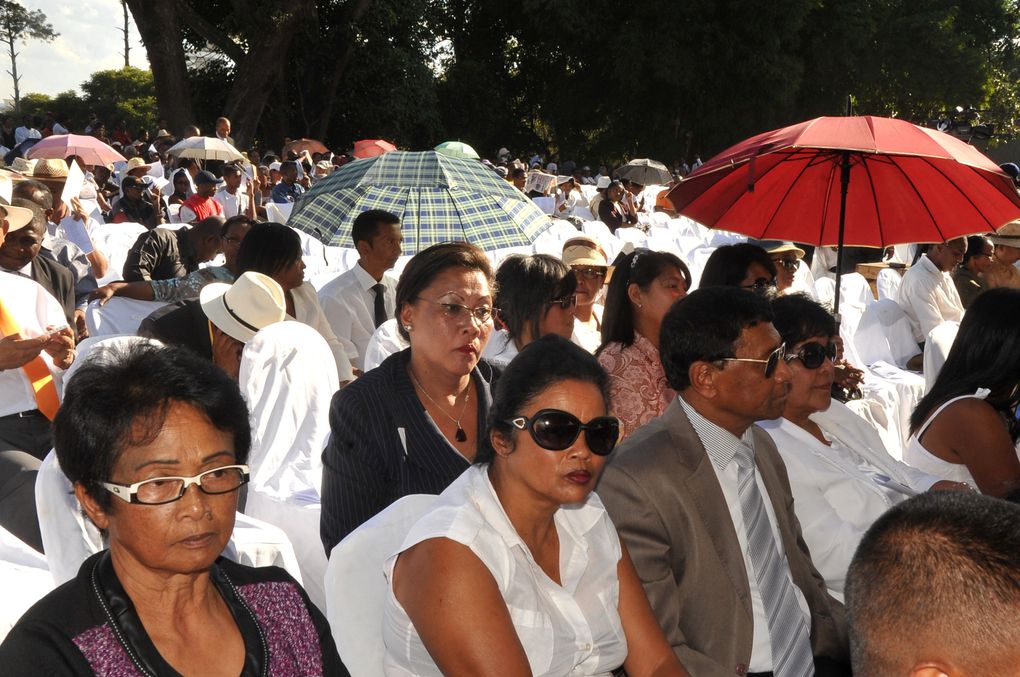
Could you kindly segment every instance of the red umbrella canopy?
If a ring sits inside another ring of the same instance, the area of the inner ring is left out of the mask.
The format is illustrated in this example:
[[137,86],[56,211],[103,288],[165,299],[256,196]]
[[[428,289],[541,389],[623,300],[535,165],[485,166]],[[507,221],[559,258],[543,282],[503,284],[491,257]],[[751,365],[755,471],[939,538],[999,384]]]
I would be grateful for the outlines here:
[[321,141],[311,139],[302,138],[290,142],[283,147],[282,153],[285,157],[289,151],[293,151],[299,154],[306,150],[310,153],[326,153],[330,150]]
[[353,150],[353,154],[355,158],[361,159],[379,156],[384,153],[396,150],[396,146],[387,141],[379,139],[370,139],[355,142]]
[[79,155],[86,165],[104,165],[127,160],[124,156],[107,144],[94,137],[83,135],[68,134],[64,135],[52,135],[36,143],[27,154],[28,159],[65,159],[71,155]]
[[864,116],[860,117],[823,117],[752,137],[717,155],[683,180],[668,195],[680,213],[706,225],[763,239],[788,240],[819,245],[839,245],[842,169],[845,159],[849,164],[843,244],[872,247],[915,242],[940,242],[964,235],[992,231],[1020,217],[1020,198],[1011,180],[997,165],[975,148],[947,134],[895,119]]

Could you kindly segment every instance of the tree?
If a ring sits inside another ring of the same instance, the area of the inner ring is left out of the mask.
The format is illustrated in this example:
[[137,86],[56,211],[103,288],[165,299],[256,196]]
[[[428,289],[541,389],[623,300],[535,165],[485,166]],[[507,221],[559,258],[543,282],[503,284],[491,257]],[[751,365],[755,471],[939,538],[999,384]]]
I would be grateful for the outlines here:
[[47,21],[46,15],[40,10],[27,10],[15,0],[0,0],[0,40],[7,45],[11,63],[11,70],[7,73],[12,76],[13,86],[14,109],[18,110],[20,106],[20,77],[17,70],[17,60],[16,43],[32,40],[47,42],[54,40],[58,35]]
[[167,122],[173,131],[178,133],[186,126],[195,122],[189,88],[186,59],[177,17],[177,3],[170,0],[155,2],[147,0],[126,0],[137,27],[148,58],[156,89],[159,117]]

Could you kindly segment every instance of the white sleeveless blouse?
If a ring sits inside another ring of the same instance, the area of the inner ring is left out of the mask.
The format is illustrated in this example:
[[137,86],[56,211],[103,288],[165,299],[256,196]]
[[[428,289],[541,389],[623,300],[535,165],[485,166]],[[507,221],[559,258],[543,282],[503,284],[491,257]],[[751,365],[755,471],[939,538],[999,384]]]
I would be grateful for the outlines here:
[[918,469],[946,480],[967,483],[976,489],[976,483],[965,464],[951,463],[932,454],[920,443],[920,438],[942,411],[951,404],[963,399],[974,398],[984,400],[990,393],[990,389],[980,388],[973,394],[960,396],[947,401],[937,408],[909,439],[903,453],[903,461],[908,464]]

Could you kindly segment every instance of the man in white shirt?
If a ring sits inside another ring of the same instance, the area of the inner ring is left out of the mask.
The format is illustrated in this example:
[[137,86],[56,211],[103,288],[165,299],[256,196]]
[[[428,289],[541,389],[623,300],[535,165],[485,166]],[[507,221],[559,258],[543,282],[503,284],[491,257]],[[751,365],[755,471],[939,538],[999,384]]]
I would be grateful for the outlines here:
[[[37,549],[42,549],[34,498],[34,481],[39,462],[52,447],[51,419],[59,405],[56,380],[75,358],[73,334],[60,305],[36,281],[14,274],[0,272],[0,411],[0,525]],[[33,211],[0,203],[0,246],[11,228],[16,231],[27,226],[33,219]]]
[[915,340],[920,344],[924,344],[930,331],[946,321],[961,321],[964,311],[961,299],[950,274],[962,261],[966,248],[966,238],[960,238],[940,244],[932,245],[903,276],[896,300],[909,319]]
[[253,203],[248,195],[240,189],[244,174],[240,167],[234,164],[226,164],[223,168],[222,176],[225,185],[214,194],[213,199],[223,207],[223,216],[228,219],[239,214],[254,217]]
[[327,284],[318,293],[319,301],[332,329],[343,345],[354,368],[360,370],[364,369],[364,359],[366,347],[377,327],[394,316],[396,279],[384,273],[394,266],[401,253],[402,236],[399,217],[383,210],[368,210],[355,219],[352,230],[352,239],[360,257],[356,265]]
[[753,422],[781,415],[792,377],[766,300],[731,286],[698,289],[672,306],[662,321],[660,353],[668,384],[680,394],[661,416],[632,433],[615,451],[597,489],[629,552],[658,621],[682,663],[692,675],[719,677],[765,673],[780,677],[849,674],[848,644],[842,605],[828,595],[803,540],[783,462],[770,438]]

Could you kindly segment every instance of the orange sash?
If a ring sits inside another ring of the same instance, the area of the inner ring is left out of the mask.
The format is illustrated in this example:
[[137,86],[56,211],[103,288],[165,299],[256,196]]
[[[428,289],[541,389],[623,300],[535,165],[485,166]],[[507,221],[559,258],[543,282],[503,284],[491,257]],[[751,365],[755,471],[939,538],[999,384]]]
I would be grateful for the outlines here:
[[[59,400],[56,387],[47,364],[41,355],[37,356],[21,367],[32,386],[38,409],[50,420],[54,418],[59,407]],[[20,333],[21,328],[15,319],[0,300],[0,330],[5,336],[9,336]]]

